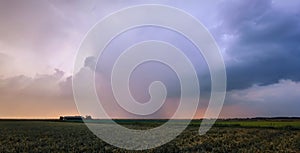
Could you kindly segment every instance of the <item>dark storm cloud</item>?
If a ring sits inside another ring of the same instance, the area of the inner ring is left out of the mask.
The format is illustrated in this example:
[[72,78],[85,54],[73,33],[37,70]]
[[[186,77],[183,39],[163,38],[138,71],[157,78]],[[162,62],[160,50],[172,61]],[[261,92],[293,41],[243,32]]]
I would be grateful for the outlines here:
[[225,27],[222,31],[222,35],[228,35],[234,38],[233,39],[232,43],[226,47],[226,54],[229,54],[230,59],[227,63],[228,89],[240,89],[249,87],[254,84],[266,85],[275,83],[282,79],[290,79],[294,81],[300,81],[300,42],[299,44],[300,38],[300,11],[291,11],[275,8],[272,1],[266,1],[253,0],[249,1],[235,1],[227,2],[221,8],[220,16],[224,22],[221,26]]
[[[300,11],[294,9],[290,11],[282,8],[275,7],[275,2],[270,0],[259,1],[259,0],[248,0],[244,1],[225,1],[217,7],[218,13],[217,18],[214,18],[213,22],[207,25],[213,25],[218,24],[217,28],[211,31],[218,42],[221,48],[225,48],[224,51],[228,56],[228,60],[225,56],[228,79],[228,89],[244,89],[250,87],[254,84],[265,85],[277,83],[280,79],[289,79],[295,81],[300,81],[300,47],[299,43],[300,37],[300,22],[299,17]],[[171,73],[159,73],[159,69],[154,67],[148,68],[146,72],[136,73],[133,77],[138,87],[132,89],[136,91],[142,91],[147,98],[148,87],[151,81],[160,80],[166,83],[170,97],[178,97],[180,94],[180,87],[176,78],[172,79]],[[197,69],[202,92],[203,91],[210,91],[210,78],[207,70],[203,71],[204,67],[201,72]],[[93,68],[97,60],[93,57],[88,57],[84,62],[85,67]],[[141,37],[145,37],[153,34],[156,29],[151,29],[145,32],[145,28],[142,35],[137,35],[139,36],[131,41],[137,40]],[[98,65],[108,65],[108,60],[115,61],[115,57],[119,54],[115,50],[113,54],[108,55],[113,56],[102,60],[107,61]],[[196,68],[201,64],[194,61],[199,61],[199,56],[189,56]],[[127,44],[130,39],[126,38],[118,42],[124,42]],[[101,70],[109,74],[112,67],[108,67],[109,70]],[[153,74],[162,76],[158,77],[148,78]],[[186,44],[186,42],[179,39],[182,41],[174,44]],[[159,37],[172,36],[176,36],[166,33],[167,34]],[[182,47],[186,52],[192,49]],[[289,1],[290,4],[295,1]],[[119,48],[114,48],[111,51]],[[119,44],[117,46],[123,46]],[[207,94],[205,92],[200,93]]]
[[85,60],[84,65],[86,67],[88,67],[93,70],[94,69],[96,68],[97,58],[92,56],[89,56],[91,57],[87,57]]

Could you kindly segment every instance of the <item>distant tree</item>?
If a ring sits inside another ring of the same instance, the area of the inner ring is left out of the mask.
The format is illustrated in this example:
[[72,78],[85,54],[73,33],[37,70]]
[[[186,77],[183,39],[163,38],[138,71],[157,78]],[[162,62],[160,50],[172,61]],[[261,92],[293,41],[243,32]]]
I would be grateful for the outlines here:
[[89,115],[88,115],[84,118],[87,120],[92,120],[92,117]]

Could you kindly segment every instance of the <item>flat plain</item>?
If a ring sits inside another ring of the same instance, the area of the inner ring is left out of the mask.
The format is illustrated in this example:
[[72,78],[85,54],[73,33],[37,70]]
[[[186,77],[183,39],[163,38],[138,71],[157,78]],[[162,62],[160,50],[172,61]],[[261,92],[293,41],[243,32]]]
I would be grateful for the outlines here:
[[[165,145],[152,149],[140,151],[133,151],[121,149],[110,145],[96,137],[93,133],[88,130],[84,123],[65,122],[53,121],[8,121],[2,120],[0,123],[0,152],[300,152],[300,130],[298,129],[300,122],[298,121],[219,121],[207,134],[202,136],[198,135],[198,130],[200,122],[194,120],[189,127],[175,139]],[[152,128],[156,125],[155,121],[151,122],[146,122],[139,124],[128,122],[124,126],[131,128]]]

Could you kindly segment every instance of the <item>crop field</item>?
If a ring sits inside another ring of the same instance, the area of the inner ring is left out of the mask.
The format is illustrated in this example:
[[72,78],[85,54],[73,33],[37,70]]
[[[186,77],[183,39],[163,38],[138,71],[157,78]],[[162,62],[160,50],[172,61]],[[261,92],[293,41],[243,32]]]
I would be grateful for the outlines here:
[[[299,121],[293,121],[286,122],[272,121],[218,121],[216,126],[211,129],[207,134],[202,136],[198,135],[198,129],[197,122],[194,122],[193,126],[190,126],[182,133],[177,138],[166,144],[157,148],[141,151],[133,151],[121,149],[110,145],[101,140],[94,135],[88,129],[83,123],[49,121],[0,121],[0,152],[85,152],[300,152],[300,130],[296,128],[279,128],[284,127],[299,126]],[[146,126],[148,125],[134,125],[126,124],[127,127],[138,128],[135,126]],[[217,126],[222,124],[227,126]],[[241,126],[233,126],[238,124]],[[250,128],[247,126],[253,126]],[[275,126],[272,128],[269,126]]]
[[300,129],[300,121],[219,121],[215,124],[218,126],[224,125],[235,126],[233,125],[244,127],[258,127],[281,128],[291,128]]

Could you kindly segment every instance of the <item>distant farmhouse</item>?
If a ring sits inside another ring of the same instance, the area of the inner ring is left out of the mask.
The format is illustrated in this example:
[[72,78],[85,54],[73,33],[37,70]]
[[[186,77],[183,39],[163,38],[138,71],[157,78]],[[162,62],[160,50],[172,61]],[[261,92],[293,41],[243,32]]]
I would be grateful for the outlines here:
[[88,120],[92,120],[92,117],[90,116],[82,117],[84,116],[60,116],[59,120],[64,121],[77,121]]

